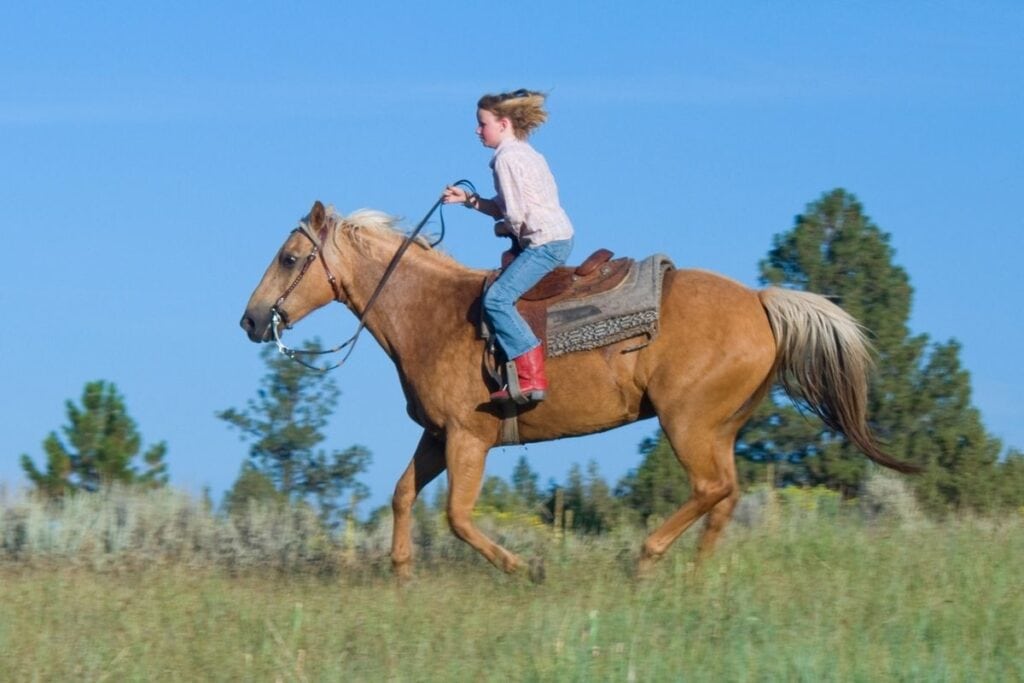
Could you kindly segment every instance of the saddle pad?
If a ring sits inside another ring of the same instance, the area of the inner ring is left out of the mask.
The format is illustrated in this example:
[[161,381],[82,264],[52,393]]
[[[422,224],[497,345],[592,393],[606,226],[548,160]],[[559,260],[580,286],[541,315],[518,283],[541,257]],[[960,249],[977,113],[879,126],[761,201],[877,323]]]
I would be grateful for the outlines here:
[[652,340],[657,331],[663,278],[666,272],[674,268],[672,261],[665,254],[656,254],[634,264],[624,281],[612,290],[582,298],[563,301],[549,306],[547,318],[547,357],[554,357],[577,351],[589,350],[645,334]]

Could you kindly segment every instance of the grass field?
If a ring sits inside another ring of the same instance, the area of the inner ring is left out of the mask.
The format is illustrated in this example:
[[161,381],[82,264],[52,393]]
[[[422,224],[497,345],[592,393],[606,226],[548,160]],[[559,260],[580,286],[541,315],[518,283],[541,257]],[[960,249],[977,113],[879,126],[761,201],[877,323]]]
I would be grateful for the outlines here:
[[549,580],[538,586],[500,575],[469,553],[428,562],[411,585],[396,587],[378,560],[325,578],[263,571],[230,572],[165,561],[146,567],[96,569],[9,563],[0,576],[0,680],[461,681],[667,681],[858,680],[997,681],[1024,680],[1024,592],[1020,575],[1024,550],[1024,521],[1020,518],[889,525],[836,517],[790,514],[771,524],[733,527],[715,558],[695,569],[690,533],[674,548],[652,579],[637,583],[625,573],[620,555],[640,541],[636,533],[587,541],[571,537],[544,547]]

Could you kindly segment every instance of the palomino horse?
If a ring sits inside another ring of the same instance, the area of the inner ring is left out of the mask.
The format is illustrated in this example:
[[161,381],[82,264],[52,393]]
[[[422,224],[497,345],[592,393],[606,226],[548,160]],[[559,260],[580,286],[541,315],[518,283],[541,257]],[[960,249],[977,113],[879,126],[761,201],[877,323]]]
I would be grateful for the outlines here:
[[[663,284],[659,333],[650,344],[636,351],[636,339],[548,360],[549,399],[519,414],[519,435],[527,443],[597,432],[656,415],[692,485],[692,496],[643,542],[638,570],[647,570],[691,524],[707,513],[708,520],[699,543],[700,553],[710,551],[731,516],[740,494],[733,455],[736,435],[776,380],[877,463],[906,473],[916,469],[882,452],[866,423],[867,374],[870,367],[869,347],[857,322],[821,295],[776,288],[755,291],[709,271],[670,270]],[[412,574],[411,510],[419,490],[447,468],[449,487],[447,514],[451,530],[500,569],[511,573],[525,567],[521,558],[492,541],[475,525],[471,514],[479,493],[488,451],[499,442],[500,413],[491,405],[481,361],[485,349],[476,327],[484,271],[470,269],[419,242],[406,252],[392,273],[388,266],[404,242],[387,215],[361,211],[343,218],[318,202],[280,248],[248,302],[241,324],[254,343],[274,340],[275,316],[288,326],[333,300],[346,304],[394,362],[408,405],[408,415],[424,429],[411,461],[393,492],[392,566],[401,578]]]

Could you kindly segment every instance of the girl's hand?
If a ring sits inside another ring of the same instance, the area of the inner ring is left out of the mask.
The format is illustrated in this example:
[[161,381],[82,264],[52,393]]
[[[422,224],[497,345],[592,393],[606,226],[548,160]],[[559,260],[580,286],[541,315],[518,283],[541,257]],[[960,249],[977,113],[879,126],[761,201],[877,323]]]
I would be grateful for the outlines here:
[[468,193],[460,187],[450,186],[446,186],[442,194],[442,200],[444,204],[461,203],[465,203],[468,199]]

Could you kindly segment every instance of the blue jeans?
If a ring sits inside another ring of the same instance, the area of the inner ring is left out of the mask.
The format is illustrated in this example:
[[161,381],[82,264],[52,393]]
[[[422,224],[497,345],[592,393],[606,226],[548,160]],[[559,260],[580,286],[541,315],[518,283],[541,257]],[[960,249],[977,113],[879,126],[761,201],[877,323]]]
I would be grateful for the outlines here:
[[506,269],[484,295],[483,308],[486,318],[495,334],[499,343],[510,360],[535,348],[540,342],[515,308],[515,302],[545,275],[566,262],[573,245],[573,238],[524,249]]

